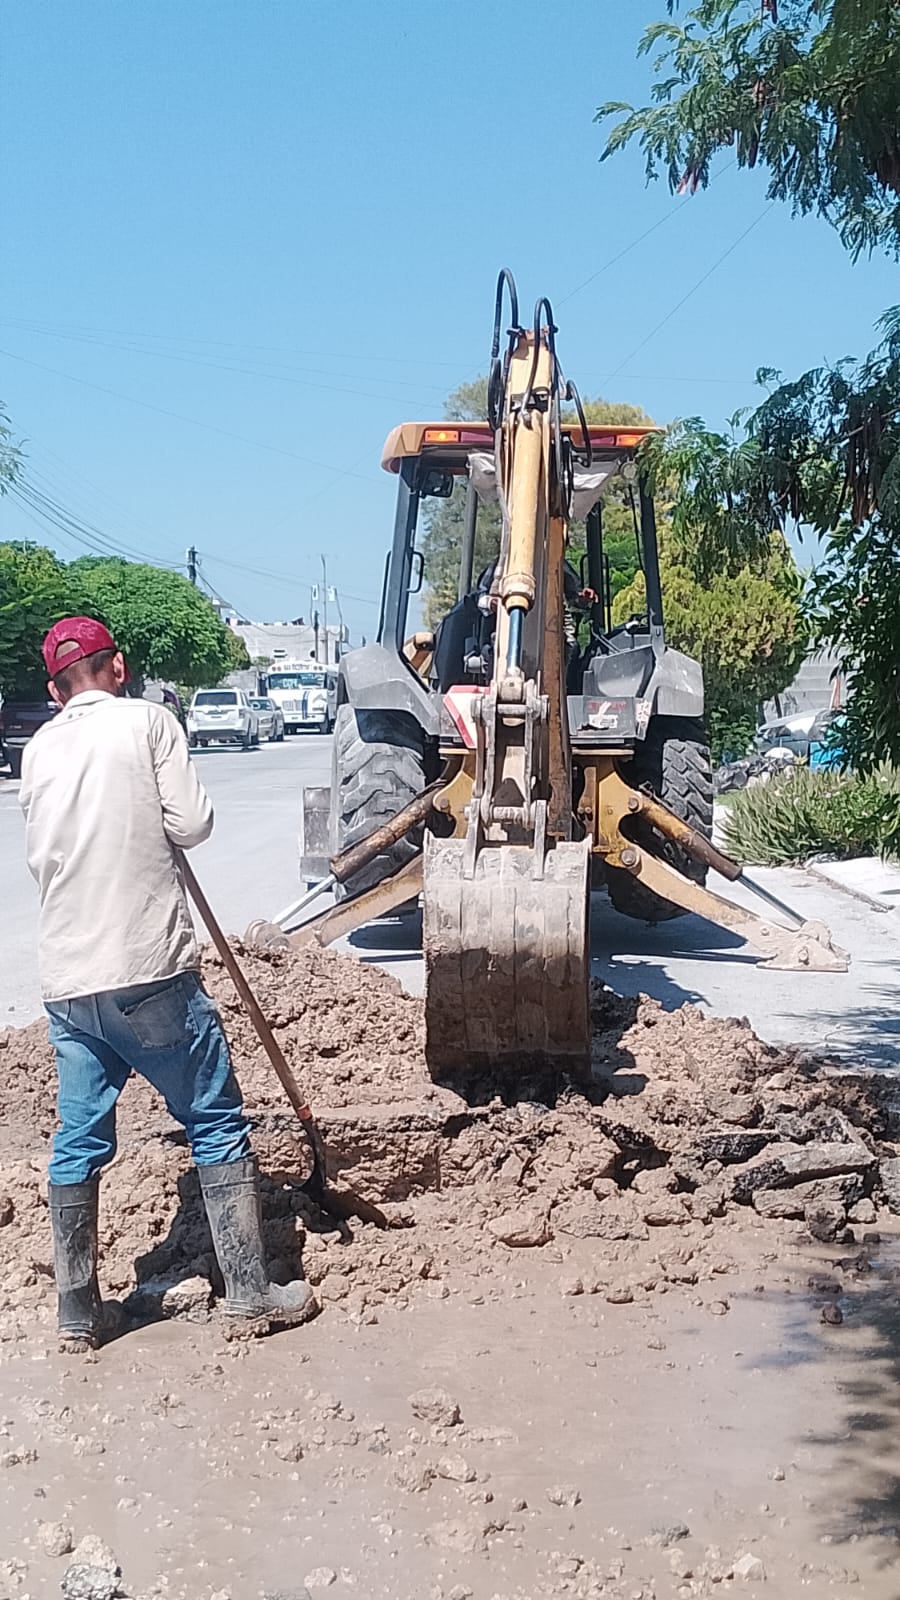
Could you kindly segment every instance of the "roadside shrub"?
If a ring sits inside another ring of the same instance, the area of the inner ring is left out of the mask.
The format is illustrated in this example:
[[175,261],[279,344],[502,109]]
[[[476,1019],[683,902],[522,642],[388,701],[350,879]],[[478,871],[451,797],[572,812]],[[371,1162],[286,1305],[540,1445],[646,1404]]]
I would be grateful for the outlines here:
[[766,865],[798,864],[818,854],[844,858],[867,854],[900,855],[900,771],[884,765],[865,776],[799,768],[732,795],[724,830],[726,849],[743,862]]

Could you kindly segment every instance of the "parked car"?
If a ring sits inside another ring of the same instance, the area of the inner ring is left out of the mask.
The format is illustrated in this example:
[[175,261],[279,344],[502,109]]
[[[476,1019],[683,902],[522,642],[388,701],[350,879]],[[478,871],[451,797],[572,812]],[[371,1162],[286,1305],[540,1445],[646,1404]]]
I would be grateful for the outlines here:
[[807,711],[764,725],[757,730],[757,747],[764,754],[776,747],[790,750],[800,759],[809,761],[812,747],[825,741],[829,728],[841,717],[837,709],[824,708],[817,711]]
[[237,744],[246,750],[259,744],[259,715],[243,690],[230,688],[199,690],[195,692],[188,715],[188,733],[190,742],[204,748],[213,743]]
[[844,770],[847,765],[847,756],[843,746],[843,733],[845,721],[843,712],[836,712],[831,714],[829,721],[823,727],[813,726],[809,751],[809,765],[814,770]]
[[271,698],[261,697],[250,697],[249,705],[257,711],[259,719],[259,736],[271,742],[275,741],[282,742],[285,737],[285,725],[283,712]]
[[11,775],[15,780],[21,776],[22,757],[25,746],[35,732],[55,715],[58,709],[54,702],[49,700],[30,702],[8,700],[0,704],[0,751],[8,763]]

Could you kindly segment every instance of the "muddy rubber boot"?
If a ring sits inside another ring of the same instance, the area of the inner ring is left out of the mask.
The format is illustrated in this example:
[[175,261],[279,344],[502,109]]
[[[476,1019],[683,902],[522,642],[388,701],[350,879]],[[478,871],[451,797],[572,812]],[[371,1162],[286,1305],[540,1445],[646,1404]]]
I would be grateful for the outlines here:
[[295,1326],[310,1319],[319,1309],[311,1287],[302,1277],[282,1286],[270,1282],[264,1254],[260,1192],[255,1159],[251,1157],[228,1163],[197,1167],[197,1171],[217,1259],[225,1284],[226,1338],[263,1336],[277,1327]]
[[84,1354],[100,1346],[103,1314],[97,1275],[99,1177],[85,1183],[72,1185],[47,1185],[53,1240],[55,1273],[58,1298],[59,1350],[67,1354]]

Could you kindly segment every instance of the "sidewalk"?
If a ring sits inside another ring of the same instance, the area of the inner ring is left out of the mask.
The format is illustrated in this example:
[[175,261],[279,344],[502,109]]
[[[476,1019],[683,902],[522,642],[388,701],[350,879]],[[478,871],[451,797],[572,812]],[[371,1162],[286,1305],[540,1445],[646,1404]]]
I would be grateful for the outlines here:
[[825,879],[849,892],[867,898],[886,912],[900,910],[900,867],[876,857],[862,857],[844,861],[825,861],[812,863],[810,869],[814,875]]

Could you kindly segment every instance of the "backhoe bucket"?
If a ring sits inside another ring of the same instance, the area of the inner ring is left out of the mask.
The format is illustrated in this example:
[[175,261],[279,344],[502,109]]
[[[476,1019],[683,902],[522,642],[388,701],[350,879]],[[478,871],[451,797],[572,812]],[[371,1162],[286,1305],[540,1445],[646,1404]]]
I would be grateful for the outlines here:
[[438,1075],[512,1066],[523,1071],[548,1067],[582,1077],[590,1072],[589,968],[589,897],[590,841],[551,844],[543,859],[543,876],[536,876],[537,853],[528,845],[483,845],[475,860],[473,877],[465,876],[470,857],[466,840],[441,839],[427,833],[425,849],[423,936],[426,971],[426,1054],[430,1070]]

